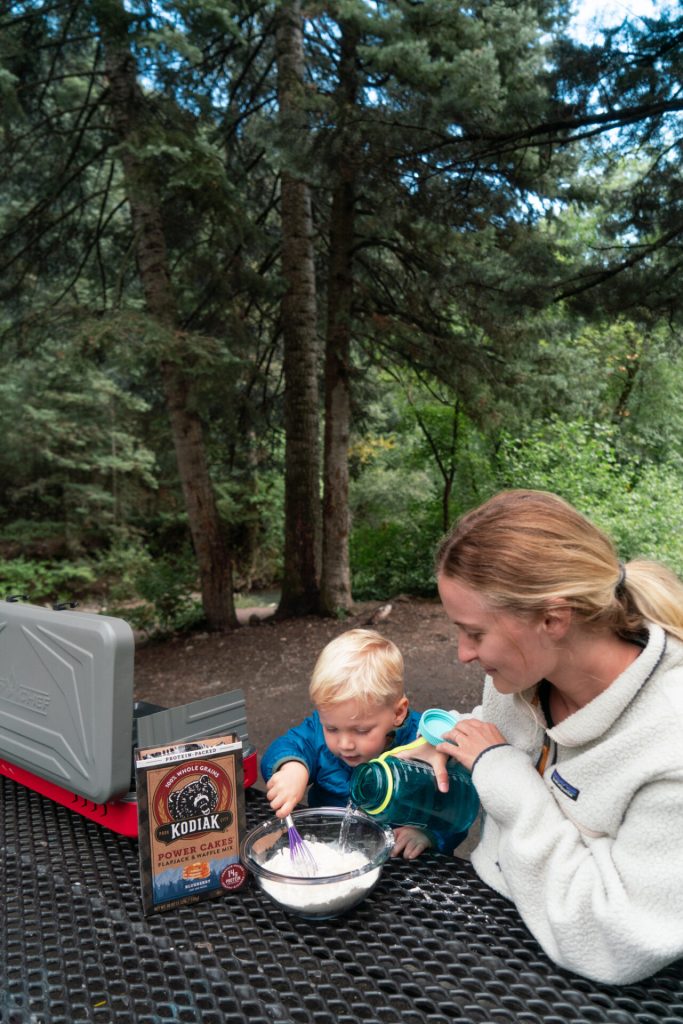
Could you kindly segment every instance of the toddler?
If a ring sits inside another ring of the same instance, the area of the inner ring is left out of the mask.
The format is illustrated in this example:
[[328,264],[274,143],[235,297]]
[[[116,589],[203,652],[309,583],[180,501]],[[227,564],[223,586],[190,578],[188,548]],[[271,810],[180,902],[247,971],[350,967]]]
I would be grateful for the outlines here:
[[[350,780],[354,767],[377,757],[385,751],[411,742],[417,737],[420,715],[410,709],[404,690],[404,666],[402,654],[393,642],[373,630],[353,629],[342,634],[325,646],[316,663],[309,690],[314,712],[271,744],[262,758],[261,770],[267,785],[267,798],[278,817],[284,818],[301,802],[308,791],[308,806],[346,806],[349,800]],[[413,859],[431,845],[448,854],[465,838],[466,833],[427,834],[411,825],[395,828],[396,842],[391,855]]]

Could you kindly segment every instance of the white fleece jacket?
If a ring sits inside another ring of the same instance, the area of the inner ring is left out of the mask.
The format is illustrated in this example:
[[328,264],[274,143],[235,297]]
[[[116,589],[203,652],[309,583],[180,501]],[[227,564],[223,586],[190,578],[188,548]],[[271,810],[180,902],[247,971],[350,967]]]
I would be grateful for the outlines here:
[[531,703],[536,689],[515,696],[498,694],[487,676],[482,706],[474,714],[497,725],[510,745],[491,748],[476,761],[472,774],[483,808],[482,836],[471,860],[481,878],[515,903],[523,919],[550,958],[574,972],[607,983],[625,983],[643,979],[683,955],[683,645],[654,624],[649,626],[649,642],[634,663],[603,693],[547,733],[551,743],[550,757],[542,777],[535,768],[547,730],[541,707]]

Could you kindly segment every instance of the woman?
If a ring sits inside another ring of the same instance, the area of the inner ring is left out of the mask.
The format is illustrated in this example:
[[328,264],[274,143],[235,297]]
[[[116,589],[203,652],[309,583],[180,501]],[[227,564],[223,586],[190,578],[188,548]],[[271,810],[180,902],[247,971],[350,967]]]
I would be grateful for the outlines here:
[[[471,770],[483,809],[482,833],[471,862],[483,880],[514,901],[525,922],[549,956],[561,966],[603,982],[622,983],[642,979],[683,955],[683,585],[663,566],[639,559],[622,566],[609,539],[564,500],[542,491],[504,491],[462,518],[442,544],[437,557],[438,586],[445,611],[458,628],[458,655],[461,662],[479,661],[486,673],[483,702],[473,718],[462,719],[437,748]],[[448,788],[443,757],[437,769],[440,789]]]

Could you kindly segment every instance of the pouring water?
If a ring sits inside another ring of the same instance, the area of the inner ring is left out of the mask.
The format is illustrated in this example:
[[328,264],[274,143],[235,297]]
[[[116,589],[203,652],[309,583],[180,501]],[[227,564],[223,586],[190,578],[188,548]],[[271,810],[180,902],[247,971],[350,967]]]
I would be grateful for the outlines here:
[[341,850],[344,851],[347,843],[351,824],[356,808],[352,800],[349,800],[346,806],[340,829],[339,845]]

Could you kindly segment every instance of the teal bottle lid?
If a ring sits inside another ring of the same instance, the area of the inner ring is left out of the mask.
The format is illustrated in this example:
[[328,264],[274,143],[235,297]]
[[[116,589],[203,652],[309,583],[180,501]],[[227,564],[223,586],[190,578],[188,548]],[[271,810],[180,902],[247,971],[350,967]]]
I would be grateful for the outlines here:
[[441,742],[443,738],[443,734],[451,729],[457,724],[460,717],[440,709],[432,708],[423,712],[419,724],[418,730],[420,735],[429,743],[435,746]]

